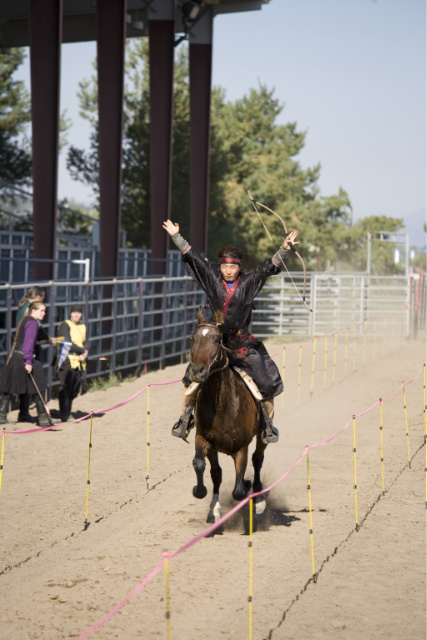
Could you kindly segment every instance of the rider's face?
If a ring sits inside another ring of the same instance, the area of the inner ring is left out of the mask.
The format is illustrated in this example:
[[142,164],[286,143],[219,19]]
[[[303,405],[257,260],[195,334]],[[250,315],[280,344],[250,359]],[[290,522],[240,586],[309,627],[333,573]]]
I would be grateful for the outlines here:
[[224,263],[220,265],[220,269],[223,279],[227,282],[233,282],[237,279],[240,269],[240,265],[231,263]]

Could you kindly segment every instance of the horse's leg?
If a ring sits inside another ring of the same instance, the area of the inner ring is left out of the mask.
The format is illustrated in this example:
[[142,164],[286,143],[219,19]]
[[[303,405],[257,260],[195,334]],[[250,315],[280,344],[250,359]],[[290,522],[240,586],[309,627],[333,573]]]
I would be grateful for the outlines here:
[[248,451],[248,446],[244,446],[238,451],[233,455],[235,466],[236,476],[236,480],[234,489],[232,493],[233,498],[237,501],[239,501],[245,498],[250,487],[250,482],[248,483],[245,482],[244,477],[247,465]]
[[[257,442],[255,450],[252,457],[252,461],[254,469],[254,478],[253,487],[254,493],[260,492],[263,488],[261,480],[260,474],[264,459],[264,452],[267,446],[266,444],[262,442],[261,435],[258,431],[257,436]],[[266,506],[265,497],[264,494],[255,498],[255,512],[259,515],[264,512]]]
[[193,467],[196,473],[197,481],[197,485],[193,487],[193,496],[199,499],[203,499],[207,494],[207,490],[204,485],[203,478],[206,465],[205,457],[210,447],[210,446],[202,436],[196,434],[195,441],[195,446],[196,452],[193,461]]
[[218,461],[218,453],[214,450],[210,449],[207,454],[211,467],[211,477],[213,484],[213,494],[207,519],[207,522],[211,523],[216,522],[220,519],[221,515],[220,510],[221,506],[219,500],[219,491],[222,480],[222,470]]

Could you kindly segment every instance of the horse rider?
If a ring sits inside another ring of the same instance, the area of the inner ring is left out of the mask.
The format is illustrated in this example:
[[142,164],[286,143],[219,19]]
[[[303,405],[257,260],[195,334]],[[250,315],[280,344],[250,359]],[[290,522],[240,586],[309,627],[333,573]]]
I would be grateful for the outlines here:
[[[224,318],[224,345],[230,350],[229,357],[230,365],[238,366],[249,374],[257,385],[262,396],[261,407],[264,420],[262,439],[264,443],[273,443],[278,441],[278,431],[273,425],[272,420],[274,416],[274,397],[283,392],[283,385],[278,368],[269,355],[263,343],[249,332],[254,299],[266,282],[267,278],[280,273],[282,261],[286,258],[292,245],[296,245],[297,231],[291,231],[278,251],[260,267],[253,271],[246,273],[242,271],[243,251],[231,245],[218,250],[219,268],[213,265],[197,254],[179,232],[179,225],[167,219],[162,225],[182,253],[182,260],[187,271],[206,293],[210,307],[213,313],[217,310],[222,311]],[[182,414],[172,430],[173,435],[186,439],[190,421],[197,395],[186,396],[184,391]],[[182,381],[187,389],[191,382],[187,370]]]

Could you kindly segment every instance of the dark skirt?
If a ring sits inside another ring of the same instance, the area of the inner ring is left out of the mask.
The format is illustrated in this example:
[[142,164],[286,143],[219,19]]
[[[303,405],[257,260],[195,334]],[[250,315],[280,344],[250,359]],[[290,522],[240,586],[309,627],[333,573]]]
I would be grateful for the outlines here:
[[[37,390],[34,385],[31,377],[27,372],[25,368],[25,361],[22,353],[13,352],[8,363],[1,373],[0,380],[0,394],[15,394],[19,395],[30,394],[36,394]],[[42,365],[39,360],[33,360],[32,365],[32,370],[31,374],[41,394],[45,391],[47,385]]]
[[[277,366],[271,358],[262,342],[259,341],[247,347],[243,353],[228,353],[231,366],[235,365],[246,371],[253,379],[257,385],[264,399],[270,399],[278,395],[283,392],[283,383]],[[189,386],[191,381],[188,375],[188,366],[183,379],[184,386]]]

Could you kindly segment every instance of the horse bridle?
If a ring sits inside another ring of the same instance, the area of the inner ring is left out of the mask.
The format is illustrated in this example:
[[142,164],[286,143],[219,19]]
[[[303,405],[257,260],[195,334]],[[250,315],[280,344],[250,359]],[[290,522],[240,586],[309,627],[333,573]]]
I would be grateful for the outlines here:
[[214,328],[219,330],[220,334],[220,340],[217,351],[212,361],[208,367],[208,375],[206,379],[212,374],[216,372],[219,372],[223,370],[228,366],[229,362],[228,356],[226,354],[226,361],[223,367],[212,369],[213,365],[217,363],[217,358],[219,362],[222,358],[217,356],[221,353],[221,349],[224,351],[231,351],[223,345],[223,337],[222,333],[219,328],[219,326],[215,324],[202,323],[197,326],[196,331],[200,327],[204,326]]

